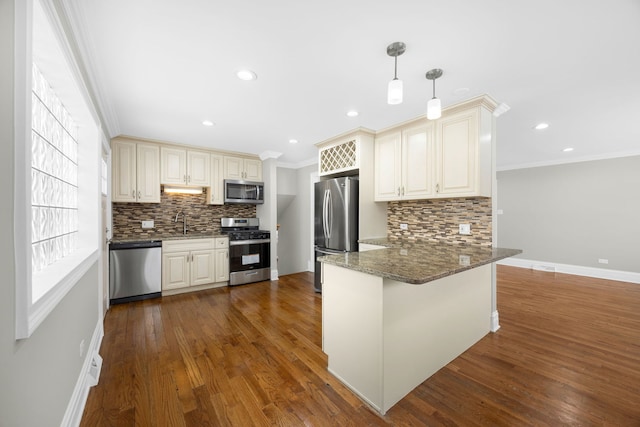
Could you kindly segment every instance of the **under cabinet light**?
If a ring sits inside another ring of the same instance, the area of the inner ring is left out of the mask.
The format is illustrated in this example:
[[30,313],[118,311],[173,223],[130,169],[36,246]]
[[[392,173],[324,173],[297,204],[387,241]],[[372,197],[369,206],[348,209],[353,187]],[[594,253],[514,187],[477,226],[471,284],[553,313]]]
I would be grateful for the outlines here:
[[164,192],[166,193],[170,193],[193,194],[202,194],[203,192],[203,188],[201,187],[191,187],[173,186],[165,185],[164,188]]

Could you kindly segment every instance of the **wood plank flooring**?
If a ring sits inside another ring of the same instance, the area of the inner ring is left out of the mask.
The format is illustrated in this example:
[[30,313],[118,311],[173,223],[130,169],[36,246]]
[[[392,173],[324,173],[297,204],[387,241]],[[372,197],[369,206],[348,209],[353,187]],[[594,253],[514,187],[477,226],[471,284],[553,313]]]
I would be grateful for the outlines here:
[[640,285],[498,266],[498,302],[501,330],[490,334],[412,391],[381,418],[326,371],[327,357],[321,350],[321,296],[314,293],[310,272],[286,276],[277,281],[219,289],[113,306],[105,318],[105,335],[100,352],[104,360],[99,384],[90,390],[81,426],[386,426],[555,426],[562,425],[597,426],[640,426]]

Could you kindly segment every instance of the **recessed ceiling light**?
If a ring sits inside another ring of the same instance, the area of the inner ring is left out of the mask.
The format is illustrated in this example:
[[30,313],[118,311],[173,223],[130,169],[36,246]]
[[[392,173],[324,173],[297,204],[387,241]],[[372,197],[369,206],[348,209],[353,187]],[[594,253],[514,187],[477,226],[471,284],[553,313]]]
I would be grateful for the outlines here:
[[574,148],[568,147],[566,148],[565,149],[564,147],[563,152],[570,152],[574,150]]
[[549,124],[545,123],[540,123],[534,126],[535,131],[536,130],[543,130],[548,128],[549,126]]
[[213,126],[214,124],[215,123],[209,120],[205,120],[201,123],[205,126]]
[[246,81],[256,80],[258,78],[257,77],[256,73],[250,70],[246,69],[240,69],[242,70],[238,70],[236,74],[239,79]]
[[349,117],[357,117],[359,115],[358,111],[352,110],[351,110],[346,113],[346,115]]
[[297,144],[298,142],[298,140],[296,139],[290,139],[289,142],[291,144]]

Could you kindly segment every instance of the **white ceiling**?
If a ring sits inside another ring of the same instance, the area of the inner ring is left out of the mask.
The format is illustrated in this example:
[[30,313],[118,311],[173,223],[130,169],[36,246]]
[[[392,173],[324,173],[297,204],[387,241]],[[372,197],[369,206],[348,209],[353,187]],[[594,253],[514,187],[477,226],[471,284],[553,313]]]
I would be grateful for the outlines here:
[[[81,50],[109,136],[125,135],[256,154],[272,151],[283,153],[278,161],[291,166],[307,164],[317,156],[316,143],[360,126],[377,130],[424,114],[433,88],[424,75],[431,68],[442,68],[445,74],[436,82],[436,92],[444,107],[484,93],[512,108],[498,119],[498,167],[502,169],[640,153],[640,2],[636,0],[542,0],[534,1],[478,0],[414,1],[330,0],[317,1],[273,0],[222,1],[218,0],[62,0]],[[395,106],[386,104],[386,88],[393,75],[393,58],[386,55],[386,45],[399,40],[407,45],[406,53],[398,58],[398,77],[404,81],[404,103]],[[234,73],[244,66],[256,72],[259,79],[251,82],[239,81]],[[544,131],[531,130],[534,125],[543,121],[551,125]],[[353,108],[361,114],[353,119],[344,114]],[[200,123],[207,118],[216,124],[207,128]],[[469,88],[463,96],[454,94],[459,88]],[[569,153],[561,151],[568,146],[575,149]],[[288,142],[292,137],[300,141],[294,145]]]

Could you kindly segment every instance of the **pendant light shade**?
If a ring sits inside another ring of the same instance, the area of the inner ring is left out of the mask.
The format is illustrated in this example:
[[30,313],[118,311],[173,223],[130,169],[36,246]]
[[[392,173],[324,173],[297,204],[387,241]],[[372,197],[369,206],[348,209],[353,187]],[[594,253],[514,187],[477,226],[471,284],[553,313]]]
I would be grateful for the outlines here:
[[403,99],[403,84],[402,80],[396,79],[390,81],[388,85],[388,104],[393,105],[402,103]]
[[394,57],[395,61],[394,72],[394,79],[390,81],[388,85],[388,89],[387,100],[389,105],[394,105],[402,103],[403,99],[403,85],[402,81],[397,78],[397,57],[405,52],[407,46],[402,42],[394,42],[387,47],[387,54]]
[[427,117],[429,120],[433,120],[437,119],[441,117],[441,103],[440,99],[434,97],[430,100],[429,101],[427,105]]
[[441,117],[441,103],[440,99],[436,98],[435,93],[435,80],[443,75],[443,71],[440,69],[432,69],[426,73],[426,78],[433,81],[433,98],[428,102],[427,107],[427,119],[432,120],[437,119]]

